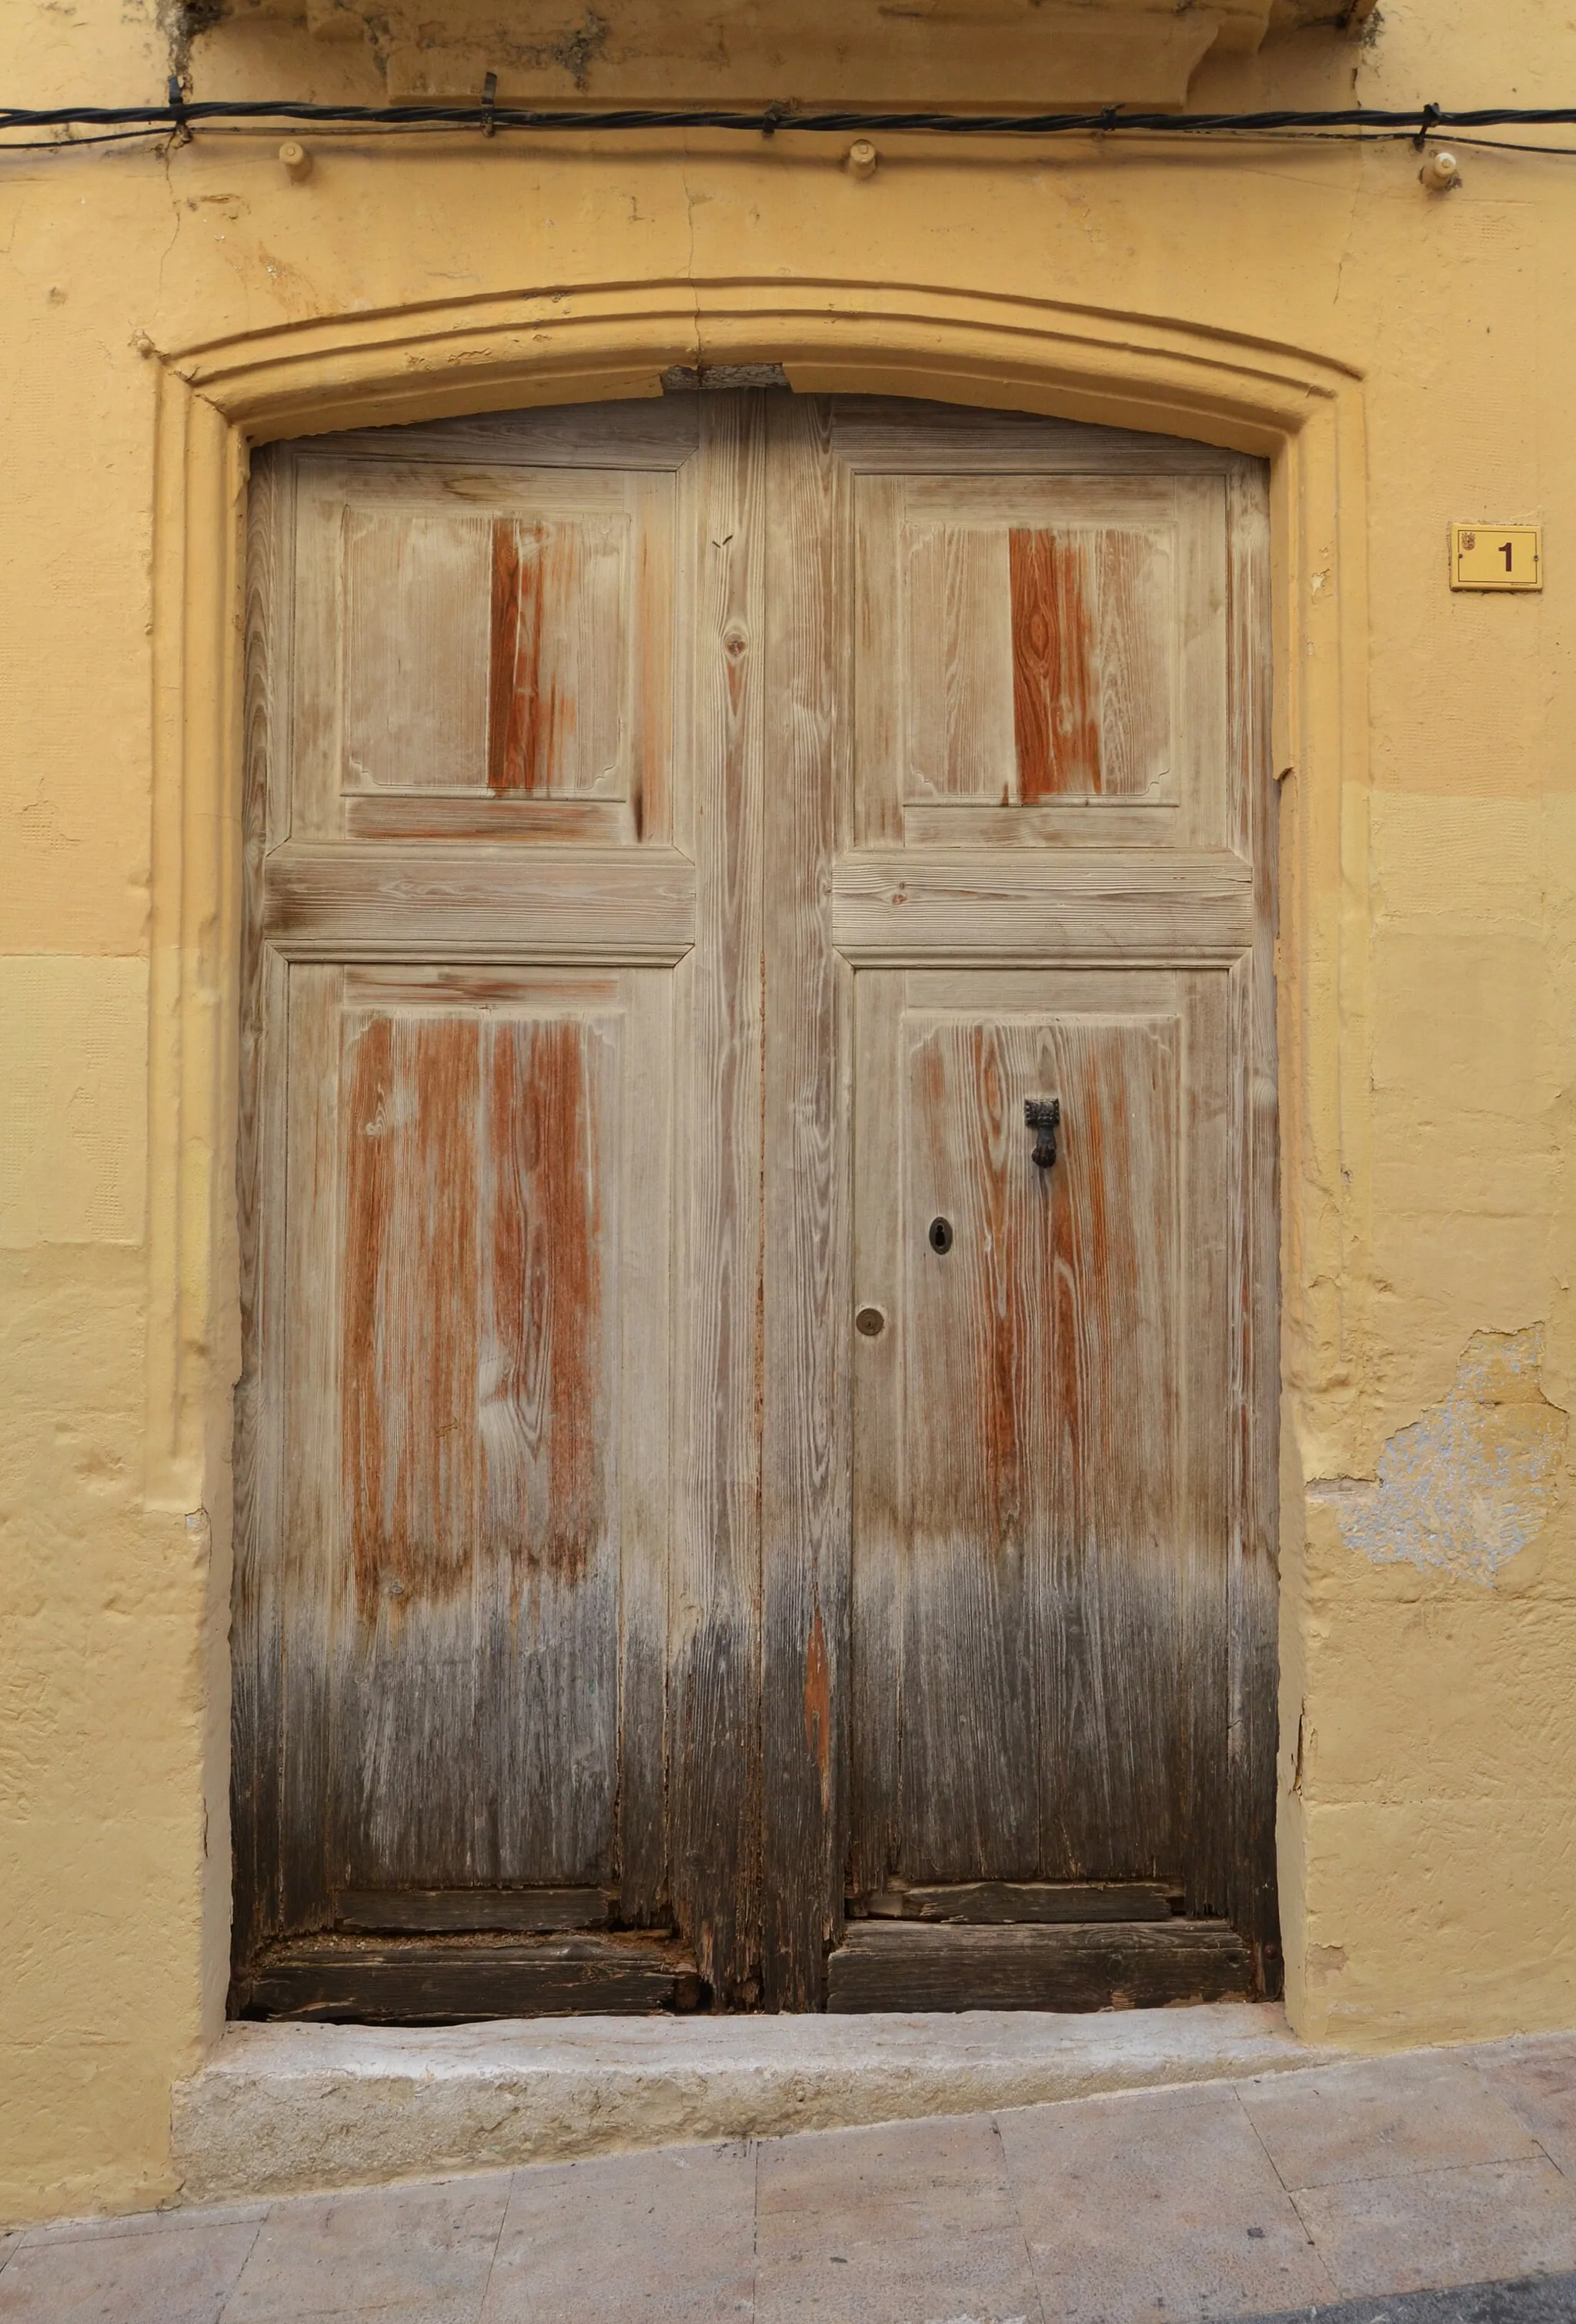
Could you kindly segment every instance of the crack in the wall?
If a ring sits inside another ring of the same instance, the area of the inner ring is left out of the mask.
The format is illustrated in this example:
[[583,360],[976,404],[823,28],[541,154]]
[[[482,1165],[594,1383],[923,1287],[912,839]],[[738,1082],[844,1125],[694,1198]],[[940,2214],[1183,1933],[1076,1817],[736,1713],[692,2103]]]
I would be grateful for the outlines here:
[[1540,1323],[1514,1333],[1479,1333],[1470,1342],[1444,1401],[1390,1438],[1379,1457],[1376,1480],[1341,1479],[1313,1480],[1309,1498],[1331,1505],[1345,1544],[1377,1564],[1401,1563],[1491,1584],[1499,1569],[1534,1539],[1546,1521],[1569,1428],[1568,1416],[1545,1397],[1540,1380],[1544,1331]]

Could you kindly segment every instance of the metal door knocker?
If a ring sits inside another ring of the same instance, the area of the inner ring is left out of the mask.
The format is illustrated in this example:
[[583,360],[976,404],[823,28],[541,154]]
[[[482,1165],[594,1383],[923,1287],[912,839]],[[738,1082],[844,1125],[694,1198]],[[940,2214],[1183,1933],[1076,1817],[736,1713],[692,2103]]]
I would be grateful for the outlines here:
[[1057,1135],[1061,1120],[1060,1099],[1029,1099],[1025,1101],[1025,1119],[1027,1126],[1037,1133],[1031,1157],[1034,1164],[1042,1170],[1050,1170],[1057,1161]]

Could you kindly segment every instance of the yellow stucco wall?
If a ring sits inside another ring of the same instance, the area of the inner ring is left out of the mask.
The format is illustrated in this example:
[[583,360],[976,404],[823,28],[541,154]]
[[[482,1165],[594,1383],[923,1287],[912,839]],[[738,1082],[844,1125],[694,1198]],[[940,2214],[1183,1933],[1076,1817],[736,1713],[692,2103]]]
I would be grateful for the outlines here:
[[[1572,982],[1576,976],[1576,161],[1466,152],[1460,190],[1425,194],[1410,146],[1041,147],[884,138],[876,177],[854,182],[834,139],[326,140],[306,184],[288,181],[274,134],[1,157],[0,948],[0,2219],[142,2202],[169,2192],[169,2090],[217,2030],[225,1985],[227,1398],[235,1351],[227,1138],[233,1067],[235,521],[248,432],[653,387],[667,362],[783,357],[797,385],[896,388],[1211,434],[1276,460],[1286,1350],[1281,1863],[1291,2015],[1308,2036],[1378,2047],[1576,2022],[1576,1542],[1564,1416],[1572,1396]],[[1196,106],[1530,102],[1576,96],[1576,27],[1540,0],[1388,0],[1362,45],[1316,31],[1199,70]],[[20,1],[0,14],[0,96],[27,104],[158,98],[171,52],[149,0]],[[196,93],[381,96],[368,51],[262,23],[195,44]],[[1548,587],[1540,599],[1450,595],[1444,527],[1464,517],[1544,521]]]

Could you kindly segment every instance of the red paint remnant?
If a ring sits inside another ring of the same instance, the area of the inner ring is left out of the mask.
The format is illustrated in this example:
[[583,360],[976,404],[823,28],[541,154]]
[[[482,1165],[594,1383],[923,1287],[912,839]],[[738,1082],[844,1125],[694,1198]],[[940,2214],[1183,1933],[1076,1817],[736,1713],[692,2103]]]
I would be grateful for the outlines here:
[[1024,1397],[1033,1393],[1034,1321],[1027,1307],[1024,1259],[1028,1255],[1011,1214],[1013,1188],[1020,1183],[1009,1065],[1002,1056],[996,1028],[969,1028],[964,1060],[972,1087],[964,1085],[967,1130],[978,1146],[972,1167],[982,1207],[976,1334],[988,1546],[999,1552],[1020,1553],[1024,1545],[1027,1513],[1026,1442],[1029,1418]]
[[425,1598],[448,1595],[463,1582],[470,1563],[476,1463],[477,1252],[474,1189],[478,1028],[473,1020],[376,1018],[365,1026],[351,1049],[346,1101],[346,1245],[341,1403],[341,1455],[358,1608],[372,1616],[382,1592]]
[[575,706],[560,697],[547,626],[569,615],[578,541],[574,528],[540,521],[531,523],[500,519],[493,525],[488,752],[488,788],[494,795],[547,795],[554,789],[560,770],[563,740],[574,728]]
[[1095,653],[1095,627],[1089,601],[1092,561],[1085,536],[1015,528],[1009,533],[1015,733],[1020,801],[1026,805],[1059,795],[1097,793],[1102,789],[1099,678]]
[[830,1673],[822,1614],[817,1606],[806,1651],[804,1689],[804,1710],[806,1743],[816,1761],[823,1810],[829,1803],[831,1737]]
[[511,1424],[486,1433],[488,1530],[502,1529],[514,1567],[576,1581],[600,1545],[605,1529],[601,1397],[603,1370],[601,1212],[586,1044],[595,1037],[573,1021],[499,1024],[494,1030],[489,1092],[491,1173],[494,1192],[492,1318],[493,1396]]

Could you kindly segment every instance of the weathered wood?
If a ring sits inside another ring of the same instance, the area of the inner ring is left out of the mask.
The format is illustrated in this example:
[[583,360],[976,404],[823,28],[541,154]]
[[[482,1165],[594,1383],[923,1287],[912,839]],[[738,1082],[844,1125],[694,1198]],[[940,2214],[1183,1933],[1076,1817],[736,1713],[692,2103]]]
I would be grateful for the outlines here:
[[242,942],[236,1178],[243,1367],[234,1403],[235,1560],[232,1631],[231,1812],[234,1876],[231,1958],[238,1965],[277,1927],[279,1912],[281,1602],[278,1558],[281,1396],[280,1332],[286,1214],[283,1207],[285,968],[262,939],[263,868],[270,836],[270,783],[277,778],[279,709],[274,678],[281,636],[289,635],[291,572],[288,553],[290,473],[287,458],[264,451],[254,461],[248,515],[245,632]]
[[1082,1883],[1076,1884],[981,1882],[959,1885],[893,1887],[872,1894],[866,1902],[871,1918],[973,1925],[1006,1925],[1049,1923],[1164,1922],[1173,1917],[1169,1891],[1157,1883]]
[[473,465],[547,465],[602,470],[613,464],[632,472],[676,470],[695,454],[699,422],[694,403],[685,400],[644,398],[622,401],[552,406],[505,413],[479,413],[452,420],[351,431],[335,439],[335,450],[361,463],[403,465],[423,456],[461,470]]
[[904,1171],[899,1039],[906,980],[900,971],[862,971],[856,979],[853,1107],[854,1118],[853,1300],[887,1319],[879,1334],[854,1334],[851,1360],[853,1443],[850,1650],[857,1655],[850,1692],[850,1888],[857,1893],[879,1889],[900,1863],[901,1740],[909,1680],[904,1663],[903,1579],[907,1552],[903,1503],[903,1393],[909,1326],[900,1239],[889,1231],[884,1209],[861,1198],[861,1189],[900,1187]]
[[570,849],[352,843],[327,845],[290,843],[274,851],[266,867],[263,935],[291,961],[405,960],[675,963],[696,940],[696,867],[677,853],[658,849],[593,852]]
[[[1114,974],[1069,988],[1048,975],[970,973],[908,979],[908,1010],[897,1027],[903,1172],[895,1185],[860,1176],[871,1239],[882,1242],[907,1329],[901,1374],[891,1378],[900,1458],[902,1689],[885,1714],[901,1723],[889,1755],[901,1783],[886,1812],[899,1846],[893,1867],[913,1881],[1120,1879],[1175,1875],[1183,1861],[1178,1763],[1186,1738],[1174,1638],[1178,1598],[1172,1568],[1179,1497],[1177,1404],[1184,1328],[1176,1300],[1180,1177],[1175,1133],[1184,1051],[1177,1007]],[[1062,1153],[1054,1172],[1033,1167],[1023,1102],[1040,1094],[1062,1099]],[[858,1683],[882,1691],[868,1716],[880,1718],[888,1690],[876,1664],[857,1657]],[[952,1249],[939,1257],[926,1233],[935,1217],[951,1222]]]
[[[538,466],[466,466],[436,439],[426,466],[328,443],[269,456],[254,503],[247,905],[253,1038],[244,1101],[248,1351],[242,1461],[255,1557],[237,1583],[237,1852],[255,1895],[236,1924],[240,1967],[272,1932],[322,1928],[343,1894],[523,1881],[613,1886],[628,1919],[666,1918],[663,1691],[666,1624],[671,1014],[666,970],[692,939],[695,875],[670,843],[675,476],[694,441],[689,420],[648,430],[651,474],[630,475],[584,457],[593,429],[526,429]],[[498,529],[558,544],[503,643],[514,655],[497,798],[484,795],[493,550]],[[519,713],[522,661],[558,706]],[[554,437],[582,466],[567,485],[539,461]],[[402,799],[354,788],[378,779],[408,785]]]
[[328,1935],[287,1941],[264,1952],[237,1980],[233,1998],[238,2015],[312,2021],[443,2024],[500,2018],[652,2012],[695,2008],[702,1997],[692,1955],[676,1941],[587,1934],[532,1940],[466,1937],[429,1940]]
[[626,800],[638,832],[641,793],[651,793],[659,832],[673,742],[668,680],[675,650],[671,593],[675,478],[604,462],[601,467],[412,455],[402,461],[349,456],[328,438],[291,455],[299,488],[298,559],[309,586],[295,629],[291,827],[298,840],[336,836],[357,794],[456,794],[542,801]]
[[1152,475],[1158,468],[1167,473],[1230,475],[1253,466],[1240,456],[1209,445],[1046,418],[1028,412],[954,408],[921,400],[840,395],[832,400],[833,442],[838,456],[862,473],[880,475],[997,475],[1005,469],[1017,475]]
[[871,473],[854,456],[853,487],[861,597],[856,649],[861,777],[856,826],[862,844],[1022,845],[1028,835],[1074,847],[1131,844],[1197,850],[1228,844],[1224,479],[1173,468],[1158,448],[1147,475],[1046,475],[1006,460],[996,475]]
[[1244,466],[1228,484],[1230,540],[1228,640],[1230,659],[1231,745],[1255,879],[1255,935],[1251,954],[1233,968],[1231,1001],[1236,1053],[1241,1061],[1237,1121],[1245,1195],[1235,1226],[1241,1246],[1233,1255],[1233,1274],[1248,1283],[1233,1356],[1233,1494],[1240,1513],[1230,1579],[1230,1834],[1227,1855],[1226,1911],[1254,1948],[1263,1991],[1277,1999],[1284,1987],[1276,1858],[1277,1705],[1280,1213],[1277,1119],[1276,972],[1279,788],[1274,777],[1269,716],[1270,533],[1263,469]]
[[895,965],[919,960],[1121,964],[1198,961],[1230,965],[1253,941],[1253,892],[1249,865],[1224,851],[1195,855],[1158,850],[1048,852],[1034,855],[953,847],[946,852],[862,851],[838,862],[833,876],[832,931],[834,944],[857,967]]
[[618,1767],[619,1473],[613,1421],[619,1404],[618,1127],[627,1058],[622,1013],[581,1006],[477,1010],[453,993],[446,1008],[347,1010],[344,1030],[346,1286],[340,1357],[341,1481],[352,1602],[335,1636],[335,1860],[354,1887],[465,1880],[601,1881],[613,1874]]
[[622,760],[629,714],[631,552],[626,522],[537,519],[496,519],[492,525],[491,615],[487,734],[487,788],[493,795],[576,798],[620,794],[628,781]]
[[759,1999],[760,1966],[760,1404],[762,1390],[762,965],[767,413],[759,392],[703,398],[694,646],[694,836],[697,891],[695,948],[677,982],[678,1133],[684,1169],[677,1213],[678,1284],[674,1359],[677,1420],[671,1581],[669,1818],[674,1897],[704,1978],[733,2006]]
[[834,851],[841,701],[847,691],[838,615],[840,503],[824,407],[779,397],[772,403],[767,662],[774,722],[782,736],[766,797],[764,1243],[762,1465],[762,1630],[763,2000],[773,2009],[820,2006],[825,1950],[840,1925],[843,1871],[849,1460],[847,1391],[836,1357],[847,1336],[849,1155],[843,1093],[851,979],[828,940],[828,885]]
[[282,1222],[281,1288],[277,1332],[266,1357],[280,1371],[281,1412],[276,1454],[280,1470],[276,1544],[281,1609],[280,1926],[284,1931],[319,1928],[327,1914],[327,1815],[342,1776],[333,1765],[331,1663],[336,1635],[349,1604],[340,1499],[338,1345],[342,1264],[339,1120],[342,969],[314,964],[290,971],[285,1008],[285,1117],[281,1177],[265,1187],[264,1198]]
[[392,795],[353,794],[344,801],[346,838],[383,841],[475,841],[603,848],[626,844],[636,838],[631,814],[624,801],[544,799],[505,796],[479,798],[468,794],[416,792]]
[[[530,1952],[524,1987],[489,1939],[449,1923],[439,1997],[411,1949],[313,1937],[336,1914],[547,1912],[478,1897],[594,1890],[626,1928],[677,1926],[721,2006],[814,2006],[849,1888],[868,1911],[830,1972],[842,1993],[889,1910],[899,1936],[1063,1942],[1068,1989],[1124,1994],[1053,1913],[1123,1910],[1157,1942],[1173,1886],[1198,1920],[1227,1912],[1274,1989],[1275,1095],[1263,475],[1238,455],[1012,415],[749,392],[380,431],[275,449],[259,463],[249,610],[246,1001],[240,1158],[246,1358],[237,1407],[236,1951],[323,2015],[575,2006],[585,1962]],[[1048,1175],[1030,1162],[1024,1097],[1064,1100],[1063,1155]],[[596,2006],[652,2006],[625,1940]],[[933,1213],[953,1222],[949,1257],[924,1239]]]
[[[1233,1003],[1269,915],[1254,789],[1264,779],[1240,746],[1248,641],[1261,673],[1263,613],[1227,601],[1245,503],[1262,507],[1260,478],[1249,464],[1129,439],[1103,466],[1104,438],[986,418],[838,409],[833,432],[856,473],[861,793],[852,827],[868,844],[834,869],[834,939],[859,968],[855,1303],[876,1310],[880,1328],[857,1345],[853,1888],[983,1877],[1158,1876],[1184,1883],[1195,1914],[1226,1904],[1233,1838],[1229,1755],[1243,1751],[1229,1598],[1249,1468],[1232,1437],[1273,1461],[1273,1431],[1230,1351],[1243,1316],[1266,1314],[1254,1246],[1266,1203],[1252,1176],[1271,1079],[1258,1069],[1258,1143],[1233,1130],[1249,1049],[1272,1018],[1265,991]],[[1018,1209],[1033,1188],[1023,1099],[1063,1097],[1063,1157],[1042,1185],[1046,1247]],[[1247,1621],[1263,1680],[1274,1635],[1263,1600]],[[950,1256],[937,1259],[924,1240],[931,1213],[952,1222]]]
[[886,1921],[852,1923],[828,1965],[828,2010],[840,2013],[899,2010],[1034,2009],[1076,2012],[1250,1998],[1254,1992],[1252,1958],[1241,1937],[1225,1923],[1172,1921],[1166,1923],[966,1929]]
[[403,1889],[345,1891],[333,1897],[333,1921],[336,1930],[352,1933],[546,1932],[604,1928],[610,1917],[609,1897],[604,1889],[583,1887],[556,1887]]

